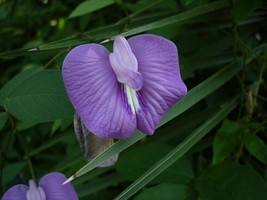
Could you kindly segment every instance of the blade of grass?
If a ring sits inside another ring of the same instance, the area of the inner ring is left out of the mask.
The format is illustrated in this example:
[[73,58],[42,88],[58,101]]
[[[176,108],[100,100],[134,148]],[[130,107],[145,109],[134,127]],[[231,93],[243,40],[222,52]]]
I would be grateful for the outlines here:
[[[228,81],[240,71],[241,67],[238,65],[232,65],[227,66],[222,69],[204,81],[188,92],[185,98],[180,101],[174,106],[172,108],[164,117],[158,127],[159,127],[176,117],[207,96],[224,84]],[[95,168],[110,157],[119,153],[146,136],[139,131],[137,131],[133,136],[129,138],[124,140],[120,140],[101,154],[96,157],[70,177],[69,180],[70,181],[78,177],[79,177]]]
[[202,138],[213,128],[220,122],[238,105],[239,99],[237,96],[228,102],[224,104],[222,108],[208,120],[204,123],[198,128],[188,137],[174,149],[161,159],[153,166],[148,170],[139,178],[114,199],[116,200],[125,200],[129,198],[137,192],[153,179],[162,172],[170,166],[183,155]]
[[172,107],[172,108],[164,117],[161,121],[160,126],[166,123],[180,114],[185,111],[193,105],[200,101],[202,99],[207,96],[227,82],[241,70],[241,66],[235,63],[233,63],[225,67],[198,85],[188,92],[184,99],[183,99]]
[[[210,12],[216,11],[223,8],[227,7],[229,5],[228,1],[217,1],[215,2],[214,2],[197,7],[192,9],[163,19],[155,22],[138,27],[123,33],[121,35],[125,36],[129,36],[143,32],[150,30],[151,30],[162,27],[168,25],[184,21]],[[116,37],[114,36],[111,38],[113,39]]]

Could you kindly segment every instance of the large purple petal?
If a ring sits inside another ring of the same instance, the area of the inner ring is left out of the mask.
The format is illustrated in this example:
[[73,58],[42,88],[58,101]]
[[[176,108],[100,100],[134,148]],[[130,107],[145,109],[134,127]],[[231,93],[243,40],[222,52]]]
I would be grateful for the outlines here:
[[53,172],[43,176],[39,182],[39,186],[41,186],[44,191],[46,196],[46,200],[78,200],[78,197],[72,185],[69,183],[62,185],[63,182],[67,180],[67,178],[62,174],[57,172]]
[[99,137],[108,138],[125,138],[131,136],[137,127],[136,118],[135,114],[133,114],[125,96],[123,85],[117,81],[116,76],[110,64],[109,57],[109,53],[103,46],[96,44],[88,44],[86,45],[82,45],[75,48],[66,56],[63,66],[63,77],[67,91],[71,101],[81,118],[87,129],[95,134]]
[[2,198],[2,200],[26,200],[26,193],[28,189],[28,186],[21,184],[17,185],[16,185],[12,187],[6,192]]
[[143,76],[143,88],[137,92],[139,97],[141,108],[137,114],[137,128],[149,135],[153,133],[161,118],[167,111],[171,107],[187,93],[187,89],[181,78],[179,68],[177,47],[172,42],[162,37],[148,34],[136,36],[129,39],[128,41],[132,50],[136,57],[138,62],[138,70]]

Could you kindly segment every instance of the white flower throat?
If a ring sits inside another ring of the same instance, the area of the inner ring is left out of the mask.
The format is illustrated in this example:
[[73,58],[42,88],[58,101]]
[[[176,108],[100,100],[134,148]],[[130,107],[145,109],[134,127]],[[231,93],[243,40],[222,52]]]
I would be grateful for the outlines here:
[[142,88],[143,84],[143,79],[142,75],[138,72],[138,65],[137,60],[131,49],[129,44],[125,38],[121,36],[119,36],[115,39],[113,49],[113,53],[110,53],[109,58],[111,65],[113,70],[116,75],[118,82],[122,83],[124,86],[124,91],[126,95],[128,103],[133,113],[136,113],[140,107],[139,101],[136,92]]

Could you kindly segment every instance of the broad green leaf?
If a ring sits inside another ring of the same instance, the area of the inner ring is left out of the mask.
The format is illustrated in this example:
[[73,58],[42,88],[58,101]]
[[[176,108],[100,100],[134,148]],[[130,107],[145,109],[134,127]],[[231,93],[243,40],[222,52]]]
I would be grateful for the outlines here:
[[39,122],[48,122],[60,119],[67,118],[73,115],[73,108],[66,93],[61,74],[60,70],[44,70],[32,74],[25,79],[17,83],[17,79],[11,81],[13,88],[10,83],[8,88],[10,92],[5,94],[4,104],[6,111],[12,114],[13,116],[22,121]]
[[261,0],[253,0],[249,1],[239,0],[235,0],[233,6],[233,14],[236,21],[237,22],[243,19],[244,19],[250,15],[253,10],[259,6],[260,6],[261,2]]
[[[160,122],[159,127],[176,117],[204,98],[224,84],[240,71],[240,66],[229,65],[225,67],[206,80],[201,83],[191,90],[188,93],[183,99],[176,104],[172,108],[164,117]],[[117,154],[124,150],[144,137],[146,136],[137,130],[133,136],[129,138],[124,140],[120,140],[112,146],[104,151],[104,152],[93,159],[86,165],[76,172],[70,179],[81,176],[86,173],[90,171],[98,166],[103,162],[105,162],[108,158]]]
[[4,127],[7,121],[8,117],[8,113],[4,112],[0,112],[0,130]]
[[252,155],[260,161],[264,163],[265,164],[267,164],[267,146],[264,141],[255,135],[249,134],[245,135],[244,144],[246,148],[249,152]]
[[3,185],[5,185],[5,186],[11,181],[23,170],[27,163],[25,162],[16,162],[18,163],[13,163],[6,165],[3,169],[3,174],[2,172],[3,178]]
[[147,189],[140,193],[134,200],[147,200],[151,199],[156,200],[176,200],[174,199],[181,200],[194,200],[196,199],[196,195],[193,190],[188,187],[188,186],[180,184],[168,184],[164,183]]
[[36,68],[38,69],[34,69],[26,70],[22,72],[17,75],[12,79],[6,83],[0,91],[0,105],[4,106],[5,101],[8,96],[11,95],[15,88],[19,87],[22,82],[26,80],[33,75],[38,72],[42,71],[44,69],[40,68]]
[[249,166],[245,165],[240,165],[226,162],[212,167],[202,174],[198,179],[195,184],[195,186],[199,193],[201,197],[207,200],[260,200],[267,200],[267,186],[263,179],[259,175],[254,169]]
[[81,16],[95,11],[103,8],[107,6],[111,5],[115,3],[115,0],[87,0],[78,5],[73,11],[70,15],[69,18],[72,18]]
[[177,160],[183,156],[187,152],[201,139],[212,129],[228,115],[238,104],[239,97],[238,99],[237,97],[224,104],[220,110],[212,116],[204,123],[199,127],[189,136],[169,153],[161,159],[141,176],[137,179],[127,188],[120,194],[114,199],[117,200],[128,199],[152,180],[165,170]]
[[219,130],[217,132],[214,139],[213,144],[213,162],[212,160],[213,165],[221,162],[226,158],[242,143],[241,139],[241,135],[242,133],[240,124],[236,122],[225,119],[223,123]]
[[[147,145],[138,147],[129,151],[128,151],[121,155],[118,161],[115,166],[118,172],[128,179],[133,181],[139,177],[153,165],[157,162],[160,157],[162,157],[171,151],[172,147],[166,144],[162,143],[153,143]],[[187,158],[183,157],[178,160],[169,168],[156,178],[153,183],[185,183],[192,179],[194,175],[192,167]]]

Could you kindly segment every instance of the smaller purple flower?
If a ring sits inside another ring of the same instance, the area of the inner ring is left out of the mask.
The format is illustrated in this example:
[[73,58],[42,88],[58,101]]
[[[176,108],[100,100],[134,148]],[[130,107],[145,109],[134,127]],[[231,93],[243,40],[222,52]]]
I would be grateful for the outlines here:
[[78,200],[78,197],[72,185],[69,183],[62,185],[63,182],[67,180],[67,178],[62,173],[54,172],[43,176],[39,182],[39,186],[37,186],[35,182],[32,180],[29,181],[29,186],[23,184],[19,184],[14,186],[7,191],[2,198],[2,200]]

